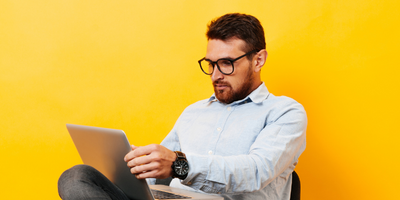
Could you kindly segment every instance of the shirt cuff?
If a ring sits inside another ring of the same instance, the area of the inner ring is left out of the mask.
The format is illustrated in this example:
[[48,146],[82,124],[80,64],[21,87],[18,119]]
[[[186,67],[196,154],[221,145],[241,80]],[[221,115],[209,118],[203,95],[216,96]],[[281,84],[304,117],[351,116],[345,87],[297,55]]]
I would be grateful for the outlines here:
[[189,164],[189,171],[188,175],[185,179],[181,181],[181,184],[185,185],[192,188],[196,190],[199,190],[208,193],[218,193],[218,194],[222,193],[224,186],[224,185],[213,181],[207,180],[207,177],[209,173],[210,169],[210,156],[206,156],[193,154],[189,153],[185,153]]
[[189,171],[188,175],[185,179],[181,181],[181,184],[191,187],[194,189],[199,190],[200,188],[206,180],[208,170],[207,166],[208,160],[207,156],[202,156],[189,153],[185,153],[187,159],[189,164]]

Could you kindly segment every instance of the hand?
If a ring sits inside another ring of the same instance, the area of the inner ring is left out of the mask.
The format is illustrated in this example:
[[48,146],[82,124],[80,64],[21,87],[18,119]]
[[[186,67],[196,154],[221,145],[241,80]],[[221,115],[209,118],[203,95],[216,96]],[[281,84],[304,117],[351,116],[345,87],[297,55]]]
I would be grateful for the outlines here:
[[172,167],[171,169],[172,164],[176,159],[176,154],[172,151],[161,145],[153,144],[141,147],[137,147],[132,144],[132,150],[126,155],[124,159],[130,169],[131,173],[135,175],[138,179],[151,178],[155,178],[164,179],[172,176]]

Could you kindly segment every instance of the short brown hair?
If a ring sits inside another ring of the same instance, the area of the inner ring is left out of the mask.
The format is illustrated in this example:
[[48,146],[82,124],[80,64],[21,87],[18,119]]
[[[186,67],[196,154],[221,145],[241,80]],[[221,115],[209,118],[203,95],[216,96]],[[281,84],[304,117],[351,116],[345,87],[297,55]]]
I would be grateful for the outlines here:
[[209,23],[208,28],[206,35],[208,40],[213,39],[219,39],[224,41],[236,37],[245,41],[246,45],[244,51],[247,52],[254,50],[259,51],[266,48],[266,44],[265,40],[264,31],[262,26],[258,19],[253,16],[245,14],[237,13],[230,13],[213,20]]

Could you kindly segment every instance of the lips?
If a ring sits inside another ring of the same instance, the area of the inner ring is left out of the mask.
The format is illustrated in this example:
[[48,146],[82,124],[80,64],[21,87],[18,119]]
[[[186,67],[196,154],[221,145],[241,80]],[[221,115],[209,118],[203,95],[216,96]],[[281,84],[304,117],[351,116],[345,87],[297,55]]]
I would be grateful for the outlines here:
[[222,90],[228,87],[227,85],[226,85],[217,84],[213,86],[218,90]]
[[231,86],[229,85],[231,84],[222,82],[218,81],[215,81],[213,85],[216,90],[223,90]]

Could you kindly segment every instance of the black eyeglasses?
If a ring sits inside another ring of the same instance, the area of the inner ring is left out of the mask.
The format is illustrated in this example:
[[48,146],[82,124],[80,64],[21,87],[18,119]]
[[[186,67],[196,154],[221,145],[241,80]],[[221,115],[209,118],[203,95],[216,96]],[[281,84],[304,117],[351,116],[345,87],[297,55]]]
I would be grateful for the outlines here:
[[253,50],[243,55],[238,57],[235,59],[221,58],[214,62],[210,60],[205,58],[205,57],[199,60],[198,62],[201,68],[201,69],[205,74],[210,75],[212,74],[214,70],[214,66],[217,65],[218,70],[223,74],[225,75],[229,75],[233,73],[234,71],[234,62],[252,53],[258,52],[256,51],[258,50]]

